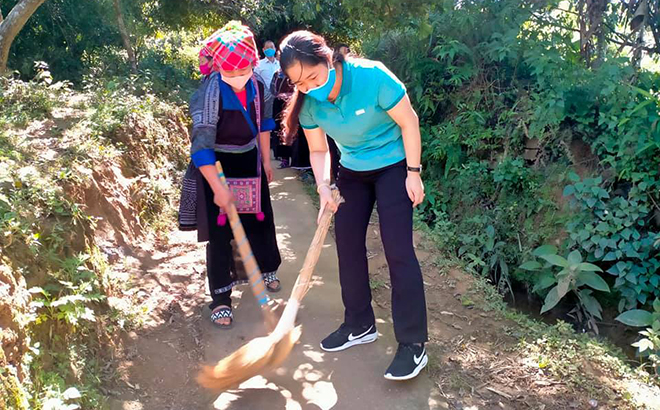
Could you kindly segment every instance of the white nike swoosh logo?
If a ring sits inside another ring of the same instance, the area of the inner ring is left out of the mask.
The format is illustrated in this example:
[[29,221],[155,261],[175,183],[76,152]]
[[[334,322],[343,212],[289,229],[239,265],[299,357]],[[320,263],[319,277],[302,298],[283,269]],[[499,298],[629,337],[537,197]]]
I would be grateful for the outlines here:
[[354,341],[352,340],[358,339],[366,335],[370,332],[373,327],[372,325],[368,330],[361,334],[357,336],[353,336],[353,333],[349,334],[348,339],[350,341]]
[[419,357],[418,357],[414,355],[413,358],[414,361],[416,365],[419,365],[421,361],[425,354],[425,347],[422,352]]

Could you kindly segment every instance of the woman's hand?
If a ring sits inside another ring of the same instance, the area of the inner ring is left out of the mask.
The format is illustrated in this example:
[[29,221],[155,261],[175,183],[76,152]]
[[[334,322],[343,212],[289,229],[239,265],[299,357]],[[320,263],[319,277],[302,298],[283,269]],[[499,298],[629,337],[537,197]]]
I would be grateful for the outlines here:
[[409,172],[405,182],[407,192],[410,199],[413,203],[413,207],[417,206],[423,202],[425,194],[424,193],[424,186],[420,174],[416,172]]
[[317,220],[317,223],[320,223],[321,217],[326,207],[333,212],[337,212],[338,206],[332,195],[332,189],[327,185],[322,185],[319,189],[320,209]]
[[233,196],[227,187],[222,186],[217,188],[214,192],[214,203],[221,208],[226,212],[228,211],[227,208],[234,200]]
[[273,175],[274,175],[271,163],[269,162],[271,161],[267,161],[267,162],[263,164],[264,169],[268,184],[269,183],[273,181]]

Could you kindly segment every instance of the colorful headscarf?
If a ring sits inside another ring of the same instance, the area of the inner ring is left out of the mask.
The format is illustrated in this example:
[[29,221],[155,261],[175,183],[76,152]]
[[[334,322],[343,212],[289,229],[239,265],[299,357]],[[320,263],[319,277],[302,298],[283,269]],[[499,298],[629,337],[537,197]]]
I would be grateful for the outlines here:
[[237,70],[245,68],[258,62],[258,53],[253,34],[247,26],[245,26],[238,21],[231,21],[214,33],[204,41],[204,47],[199,55],[210,55],[213,59],[213,66],[229,71]]

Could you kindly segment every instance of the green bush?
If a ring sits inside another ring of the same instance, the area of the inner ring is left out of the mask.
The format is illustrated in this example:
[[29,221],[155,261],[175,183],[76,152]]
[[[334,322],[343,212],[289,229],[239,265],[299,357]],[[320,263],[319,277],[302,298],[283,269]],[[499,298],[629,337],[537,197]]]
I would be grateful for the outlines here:
[[[576,23],[573,13],[547,13],[556,6],[494,0],[462,2],[460,7],[435,6],[425,15],[415,15],[415,23],[376,33],[362,45],[368,56],[382,60],[406,82],[413,103],[420,116],[428,202],[420,205],[418,219],[428,224],[443,247],[462,258],[469,269],[489,278],[503,290],[502,278],[522,282],[531,292],[547,298],[540,275],[519,268],[539,245],[552,244],[560,255],[578,255],[603,271],[596,273],[612,288],[611,296],[576,289],[575,296],[590,316],[600,312],[600,303],[614,304],[621,310],[646,306],[658,296],[660,265],[657,248],[652,247],[659,233],[660,151],[660,74],[637,69],[614,48],[605,47],[597,64],[587,64],[571,30],[562,29]],[[607,16],[614,21],[621,17],[612,8]],[[586,177],[577,178],[573,170]]]
[[0,126],[5,125],[24,127],[31,121],[37,119],[47,119],[56,105],[65,97],[70,89],[70,83],[65,81],[52,84],[52,78],[46,64],[39,61],[34,65],[40,67],[37,76],[28,83],[12,77],[0,77]]

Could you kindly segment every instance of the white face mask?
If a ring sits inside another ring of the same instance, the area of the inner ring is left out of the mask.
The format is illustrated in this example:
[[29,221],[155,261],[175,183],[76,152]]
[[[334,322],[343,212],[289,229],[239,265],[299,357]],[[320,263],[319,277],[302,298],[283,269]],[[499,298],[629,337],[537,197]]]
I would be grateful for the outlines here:
[[228,84],[235,89],[242,90],[250,79],[254,73],[250,72],[244,75],[231,77],[227,77],[223,75],[221,76],[223,81]]

